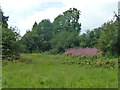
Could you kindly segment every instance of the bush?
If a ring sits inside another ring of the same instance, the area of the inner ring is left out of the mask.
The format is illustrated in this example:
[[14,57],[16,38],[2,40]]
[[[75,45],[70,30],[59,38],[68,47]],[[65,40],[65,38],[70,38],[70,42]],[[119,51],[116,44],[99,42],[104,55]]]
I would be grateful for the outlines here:
[[113,59],[109,59],[104,57],[100,58],[102,57],[95,58],[91,57],[79,57],[73,56],[75,57],[71,56],[67,56],[69,55],[65,56],[64,57],[64,61],[63,59],[62,64],[74,65],[72,64],[81,66],[84,65],[90,65],[92,67],[98,67],[111,68],[117,68],[118,66],[118,58]]
[[15,31],[14,27],[13,29],[11,28],[12,29],[4,28],[2,30],[2,51],[3,59],[8,57],[12,57],[13,55],[18,56],[19,56],[20,47],[19,40],[19,33],[18,35],[17,31]]
[[74,32],[62,31],[54,37],[51,41],[52,48],[51,53],[64,53],[66,49],[71,48],[73,48],[75,46],[79,46],[79,42],[77,37],[77,33]]
[[102,54],[99,52],[101,51],[95,48],[81,48],[77,49],[71,48],[69,50],[68,48],[65,52],[65,54],[71,54],[73,56],[79,56],[83,57],[83,56],[87,57],[91,57],[96,56]]

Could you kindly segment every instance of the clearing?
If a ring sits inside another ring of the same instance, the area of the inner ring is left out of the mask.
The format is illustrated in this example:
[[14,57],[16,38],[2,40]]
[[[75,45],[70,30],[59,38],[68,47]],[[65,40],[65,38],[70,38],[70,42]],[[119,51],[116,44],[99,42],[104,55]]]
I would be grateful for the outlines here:
[[29,59],[33,62],[27,63],[29,64],[20,62],[14,63],[8,62],[10,63],[2,67],[2,73],[3,77],[2,84],[3,88],[118,88],[118,69],[117,67],[113,69],[100,67],[92,67],[89,65],[82,65],[70,64],[72,65],[66,64],[62,64],[62,61],[68,56],[62,55],[52,55],[44,53],[40,54],[35,54],[21,54],[21,56],[28,59],[29,61]]

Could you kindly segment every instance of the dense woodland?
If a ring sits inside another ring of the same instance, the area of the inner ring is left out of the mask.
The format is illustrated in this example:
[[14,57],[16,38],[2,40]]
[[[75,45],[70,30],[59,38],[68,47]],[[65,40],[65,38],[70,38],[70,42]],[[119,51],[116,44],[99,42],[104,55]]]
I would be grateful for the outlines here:
[[8,16],[4,16],[4,14],[2,10],[0,10],[0,12],[2,16],[2,49],[3,59],[15,56],[19,56],[20,53],[39,53],[43,52],[48,51],[53,54],[55,54],[64,53],[66,49],[73,48],[85,48],[87,47],[100,49],[102,51],[102,55],[104,56],[111,57],[116,57],[120,55],[119,50],[119,43],[120,43],[118,39],[119,38],[118,27],[118,19],[116,18],[104,23],[104,24],[99,27],[92,30],[87,30],[87,32],[82,34],[81,33],[81,23],[79,23],[79,19],[81,14],[80,10],[78,10],[75,8],[70,8],[70,9],[64,12],[56,17],[53,22],[52,21],[51,23],[49,19],[45,19],[40,22],[39,23],[35,22],[32,28],[32,30],[28,30],[23,37],[20,36],[19,31],[17,28],[13,28],[13,27],[8,28],[8,24],[7,22],[9,18]]

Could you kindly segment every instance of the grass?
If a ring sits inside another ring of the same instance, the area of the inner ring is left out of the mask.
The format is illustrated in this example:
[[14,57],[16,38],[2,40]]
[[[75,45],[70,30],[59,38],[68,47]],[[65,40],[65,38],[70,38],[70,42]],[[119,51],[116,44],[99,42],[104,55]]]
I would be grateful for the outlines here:
[[[0,89],[2,88],[2,62],[0,58]],[[0,57],[1,58],[1,57]]]
[[31,59],[32,61],[32,62],[28,64],[19,62],[15,63],[10,63],[2,67],[2,76],[3,74],[2,81],[2,87],[5,88],[118,88],[118,69],[117,67],[113,69],[109,68],[99,67],[92,67],[89,65],[82,65],[70,64],[72,65],[66,64],[62,64],[62,62],[69,56],[59,55],[52,55],[43,53],[41,54],[21,54],[21,56],[28,59],[28,60]]

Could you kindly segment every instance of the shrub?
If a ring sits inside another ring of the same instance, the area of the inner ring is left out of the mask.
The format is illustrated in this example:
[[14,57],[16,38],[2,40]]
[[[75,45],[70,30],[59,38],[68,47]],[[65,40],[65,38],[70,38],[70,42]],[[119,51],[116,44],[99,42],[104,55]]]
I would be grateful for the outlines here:
[[100,50],[99,50],[95,48],[81,48],[77,49],[72,48],[68,49],[65,51],[65,54],[72,54],[72,56],[80,56],[83,57],[81,56],[90,57],[96,56],[101,54]]
[[72,48],[75,46],[79,46],[79,41],[78,40],[77,33],[74,32],[62,31],[56,35],[51,41],[52,48],[53,49],[49,52],[57,54],[58,53],[64,53],[65,51],[65,49]]

